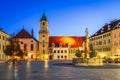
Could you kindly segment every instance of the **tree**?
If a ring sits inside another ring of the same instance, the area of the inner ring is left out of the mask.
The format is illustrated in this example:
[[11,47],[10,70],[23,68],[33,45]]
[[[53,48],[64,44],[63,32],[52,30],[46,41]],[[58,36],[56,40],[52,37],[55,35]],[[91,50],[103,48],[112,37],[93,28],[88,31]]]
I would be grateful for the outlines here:
[[90,58],[96,57],[97,55],[97,53],[94,49],[92,45],[90,45]]
[[82,53],[79,49],[77,50],[76,51],[75,56],[79,58],[82,57]]
[[9,43],[6,47],[4,51],[5,55],[10,56],[10,57],[13,56],[17,56],[22,58],[24,54],[24,53],[20,48],[19,42],[18,39],[17,39],[13,37],[12,36],[9,40]]

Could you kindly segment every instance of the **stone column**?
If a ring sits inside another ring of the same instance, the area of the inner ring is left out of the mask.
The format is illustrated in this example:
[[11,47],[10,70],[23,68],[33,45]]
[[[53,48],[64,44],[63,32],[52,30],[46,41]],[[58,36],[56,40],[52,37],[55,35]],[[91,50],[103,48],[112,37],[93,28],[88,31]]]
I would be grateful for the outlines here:
[[85,41],[85,58],[89,58],[89,41],[88,32],[88,28],[86,28],[85,34],[86,32]]

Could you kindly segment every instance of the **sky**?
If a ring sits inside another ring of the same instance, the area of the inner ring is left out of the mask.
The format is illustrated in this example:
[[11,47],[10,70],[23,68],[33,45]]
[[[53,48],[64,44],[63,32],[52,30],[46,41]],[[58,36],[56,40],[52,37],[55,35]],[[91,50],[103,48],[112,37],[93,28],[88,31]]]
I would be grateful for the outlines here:
[[42,15],[44,11],[46,15],[49,22],[49,28],[50,36],[85,36],[85,29],[88,28],[89,32],[89,36],[93,35],[94,33],[107,23],[109,23],[113,20],[118,19],[120,19],[120,0],[0,0],[0,28],[2,28],[6,33],[10,34],[14,33],[17,34],[22,28],[26,29],[30,34],[32,27],[34,31],[34,35],[36,39],[40,39],[38,37],[39,34],[38,33],[40,29],[40,20],[42,16]]

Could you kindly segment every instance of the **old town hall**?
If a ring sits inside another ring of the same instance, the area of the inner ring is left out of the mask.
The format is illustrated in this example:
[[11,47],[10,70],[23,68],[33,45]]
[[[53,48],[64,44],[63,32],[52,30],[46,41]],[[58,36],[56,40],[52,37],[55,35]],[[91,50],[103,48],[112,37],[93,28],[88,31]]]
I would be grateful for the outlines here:
[[72,60],[70,59],[75,58],[75,53],[78,48],[81,50],[85,49],[84,48],[83,46],[84,37],[76,36],[50,36],[50,33],[48,27],[49,26],[47,18],[45,14],[46,13],[43,13],[42,18],[40,20],[40,24],[39,39],[39,59],[47,59],[62,60]]

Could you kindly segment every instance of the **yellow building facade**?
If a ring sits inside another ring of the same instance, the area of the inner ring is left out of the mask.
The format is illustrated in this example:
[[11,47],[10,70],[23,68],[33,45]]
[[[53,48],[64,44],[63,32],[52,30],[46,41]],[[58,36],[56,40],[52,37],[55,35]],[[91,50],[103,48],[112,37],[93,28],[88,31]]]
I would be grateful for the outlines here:
[[114,47],[113,43],[115,38],[113,36],[115,33],[114,28],[119,24],[120,20],[116,20],[112,21],[110,24],[106,24],[99,30],[93,35],[90,37],[90,45],[91,43],[96,51],[97,51],[98,55],[102,56],[102,57],[106,56],[107,57],[113,57],[114,56],[113,47]]
[[2,60],[2,61],[7,59],[7,57],[4,52],[4,50],[6,46],[8,43],[9,35],[3,31],[1,29],[0,32],[0,60]]
[[49,36],[48,25],[48,21],[46,15],[45,17],[45,13],[43,13],[43,15],[40,21],[40,25],[39,38],[39,59],[43,60],[48,58],[49,52],[49,48],[48,50],[49,44]]
[[112,31],[112,52],[113,54],[112,55],[116,57],[120,57],[120,25],[116,26],[117,27],[113,30]]

